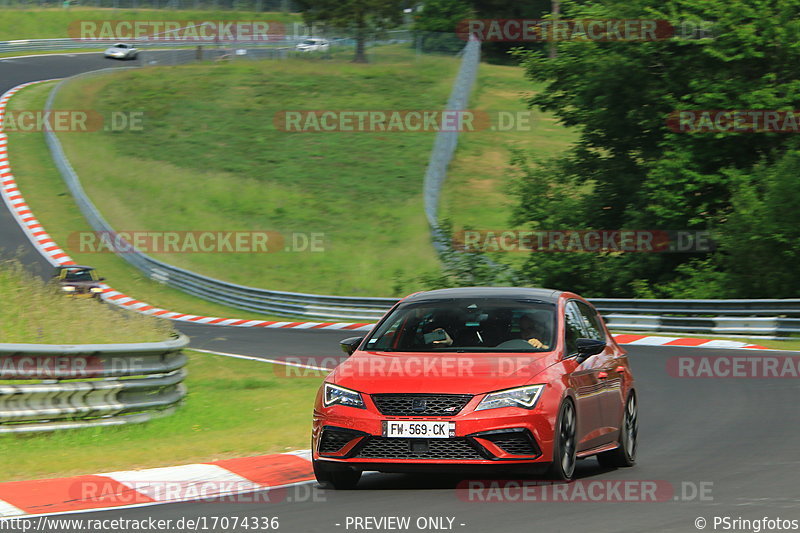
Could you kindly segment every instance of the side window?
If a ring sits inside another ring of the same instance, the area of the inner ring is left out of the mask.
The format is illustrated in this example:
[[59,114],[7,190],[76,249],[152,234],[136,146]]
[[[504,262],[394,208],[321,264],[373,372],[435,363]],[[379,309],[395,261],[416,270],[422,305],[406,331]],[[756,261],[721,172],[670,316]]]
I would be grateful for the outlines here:
[[583,338],[587,337],[581,316],[574,302],[567,302],[565,309],[565,341],[566,355],[570,356],[578,352],[576,342],[578,338]]
[[581,302],[577,302],[577,306],[581,314],[585,324],[588,338],[606,342],[606,336],[599,317],[596,311],[584,303]]

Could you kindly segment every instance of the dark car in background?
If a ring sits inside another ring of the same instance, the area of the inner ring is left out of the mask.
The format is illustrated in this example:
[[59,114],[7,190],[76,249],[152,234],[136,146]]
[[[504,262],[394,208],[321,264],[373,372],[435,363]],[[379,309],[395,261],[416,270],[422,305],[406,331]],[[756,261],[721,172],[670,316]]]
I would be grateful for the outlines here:
[[99,277],[95,269],[89,266],[75,265],[57,267],[54,278],[63,293],[78,298],[99,298],[103,291],[102,283],[106,278]]

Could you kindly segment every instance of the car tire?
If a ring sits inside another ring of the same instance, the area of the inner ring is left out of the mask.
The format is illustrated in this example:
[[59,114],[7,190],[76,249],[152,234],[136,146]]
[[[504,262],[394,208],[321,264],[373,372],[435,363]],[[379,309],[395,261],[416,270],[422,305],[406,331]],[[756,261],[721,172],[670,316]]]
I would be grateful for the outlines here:
[[635,394],[630,393],[626,402],[620,429],[619,445],[616,449],[598,454],[597,459],[600,465],[606,467],[629,467],[635,465],[638,431],[638,408]]
[[321,485],[338,490],[350,490],[355,489],[362,475],[362,471],[345,468],[339,468],[327,466],[316,460],[312,460],[315,477]]
[[576,459],[576,439],[577,417],[574,405],[571,399],[567,398],[563,401],[559,411],[555,428],[553,455],[553,461],[550,466],[549,474],[553,479],[565,481],[571,480],[574,474]]

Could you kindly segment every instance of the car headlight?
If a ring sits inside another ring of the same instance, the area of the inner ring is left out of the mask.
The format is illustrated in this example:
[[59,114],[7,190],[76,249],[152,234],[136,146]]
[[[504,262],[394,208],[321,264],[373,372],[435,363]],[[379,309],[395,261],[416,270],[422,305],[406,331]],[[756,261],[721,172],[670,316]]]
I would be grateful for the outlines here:
[[69,292],[74,292],[76,289],[76,287],[72,286],[62,286],[61,289],[62,291]]
[[95,293],[102,293],[103,291],[103,289],[98,287],[92,287],[91,289],[90,287],[90,292]]
[[366,408],[361,394],[355,391],[341,387],[328,383],[324,384],[324,396],[323,401],[325,408],[334,405],[341,405],[354,407],[364,409]]
[[499,391],[487,394],[475,409],[475,411],[505,407],[518,407],[526,409],[533,409],[537,402],[545,385],[542,384]]

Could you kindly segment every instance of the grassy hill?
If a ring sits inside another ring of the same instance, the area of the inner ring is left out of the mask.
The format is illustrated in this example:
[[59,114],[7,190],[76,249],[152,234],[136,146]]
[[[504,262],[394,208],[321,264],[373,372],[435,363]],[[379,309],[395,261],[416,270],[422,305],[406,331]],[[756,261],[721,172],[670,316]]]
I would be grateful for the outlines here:
[[[233,282],[275,289],[348,295],[400,295],[419,289],[418,275],[438,269],[422,210],[422,181],[434,139],[433,132],[344,132],[288,133],[275,128],[274,117],[285,110],[443,110],[459,62],[453,57],[417,56],[403,45],[371,48],[372,64],[353,65],[348,50],[333,54],[333,59],[301,58],[285,61],[208,64],[143,70],[74,82],[65,88],[56,107],[63,109],[94,109],[106,114],[120,110],[143,112],[146,118],[143,131],[61,134],[62,141],[87,190],[113,226],[119,230],[274,230],[290,238],[294,233],[323,234],[323,252],[278,252],[267,254],[154,254],[170,263]],[[549,154],[565,148],[574,136],[547,116],[534,113],[530,128],[503,132],[490,129],[463,134],[443,192],[441,212],[459,228],[465,225],[486,228],[508,227],[507,169],[511,146]],[[493,111],[525,111],[523,98],[534,90],[518,68],[482,64],[471,108]],[[70,249],[71,256],[93,265],[111,258]],[[25,178],[35,190],[39,174],[31,172]],[[34,134],[16,133],[19,142]]]
[[85,7],[72,7],[66,10],[59,7],[52,8],[22,9],[0,7],[0,41],[29,39],[70,38],[68,31],[71,23],[75,21],[94,20],[227,20],[274,21],[285,23],[301,22],[299,14],[266,12],[171,10],[141,9],[101,9]]

